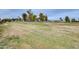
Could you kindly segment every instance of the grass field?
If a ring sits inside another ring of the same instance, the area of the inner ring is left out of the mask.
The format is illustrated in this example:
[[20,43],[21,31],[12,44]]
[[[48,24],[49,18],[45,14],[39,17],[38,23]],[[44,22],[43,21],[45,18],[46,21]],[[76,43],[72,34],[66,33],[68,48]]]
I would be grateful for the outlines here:
[[26,23],[20,22],[12,22],[8,23],[0,24],[0,48],[18,48],[18,49],[22,48],[26,48],[31,49],[29,48],[35,49],[45,48],[43,49],[47,48],[50,49],[55,48],[53,49],[58,48],[79,48],[79,23],[53,23],[47,22],[49,23],[43,22],[24,22]]

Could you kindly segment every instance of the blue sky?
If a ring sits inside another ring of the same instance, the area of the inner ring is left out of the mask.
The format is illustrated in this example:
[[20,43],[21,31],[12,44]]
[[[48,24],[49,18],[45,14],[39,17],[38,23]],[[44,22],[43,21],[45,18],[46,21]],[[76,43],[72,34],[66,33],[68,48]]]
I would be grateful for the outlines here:
[[[47,14],[49,19],[59,19],[60,17],[64,18],[65,16],[69,16],[71,18],[79,18],[79,9],[32,9],[33,13],[38,15],[40,12],[44,12],[42,13]],[[10,18],[15,17],[15,18],[22,15],[22,13],[25,13],[27,9],[0,9],[0,18],[12,17]]]

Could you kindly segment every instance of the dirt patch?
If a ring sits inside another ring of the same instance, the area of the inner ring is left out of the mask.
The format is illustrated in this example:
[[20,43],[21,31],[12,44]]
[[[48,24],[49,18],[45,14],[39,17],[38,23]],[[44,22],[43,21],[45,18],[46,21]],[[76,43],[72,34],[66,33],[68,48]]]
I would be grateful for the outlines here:
[[17,36],[22,36],[27,34],[28,32],[29,31],[25,28],[18,25],[13,25],[7,29],[4,33],[4,36],[14,36],[12,35]]

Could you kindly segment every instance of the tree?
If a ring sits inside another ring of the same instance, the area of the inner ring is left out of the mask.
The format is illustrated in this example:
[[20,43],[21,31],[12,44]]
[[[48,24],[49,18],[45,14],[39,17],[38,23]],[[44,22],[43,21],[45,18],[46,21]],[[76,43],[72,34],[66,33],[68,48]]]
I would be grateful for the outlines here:
[[60,17],[60,21],[63,21],[62,17]]
[[37,16],[35,15],[33,15],[33,17],[32,21],[35,21]]
[[32,21],[33,21],[33,16],[35,16],[31,13],[30,15],[29,13],[29,20]]
[[16,18],[12,18],[13,23],[15,20],[16,22]]
[[45,21],[45,19],[43,13],[40,13],[39,16],[40,21]]
[[67,15],[65,18],[65,22],[70,22],[70,19]]
[[75,22],[76,22],[76,19],[74,18],[70,21]]
[[30,8],[29,10],[27,10],[28,15],[29,14],[32,14],[32,12]]
[[22,15],[24,21],[27,21],[27,15],[28,14],[24,13]]
[[48,21],[48,17],[49,16],[45,15],[45,21]]
[[32,21],[33,19],[33,14],[30,8],[27,12],[28,14],[28,21]]

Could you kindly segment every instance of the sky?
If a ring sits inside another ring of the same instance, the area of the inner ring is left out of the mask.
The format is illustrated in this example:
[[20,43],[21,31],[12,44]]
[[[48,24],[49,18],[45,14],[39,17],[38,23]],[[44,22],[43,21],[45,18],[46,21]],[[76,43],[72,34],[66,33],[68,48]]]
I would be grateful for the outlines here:
[[[32,12],[37,15],[41,12],[48,16],[48,19],[52,20],[56,20],[60,18],[60,17],[64,18],[65,16],[69,16],[71,18],[79,18],[79,9],[32,9]],[[17,18],[17,17],[22,15],[22,13],[24,13],[28,10],[26,9],[0,9],[0,18],[10,18],[8,17],[12,18],[15,17],[13,18]]]

